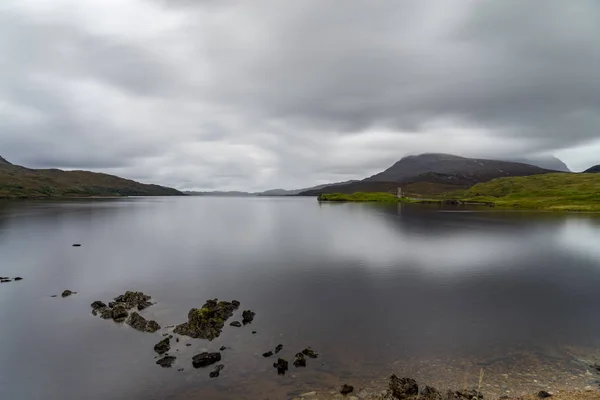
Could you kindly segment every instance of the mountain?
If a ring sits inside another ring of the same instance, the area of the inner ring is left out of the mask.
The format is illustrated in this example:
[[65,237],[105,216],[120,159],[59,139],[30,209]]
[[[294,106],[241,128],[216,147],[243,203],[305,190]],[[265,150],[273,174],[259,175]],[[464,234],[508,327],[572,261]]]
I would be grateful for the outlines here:
[[468,188],[478,183],[486,182],[499,177],[516,176],[523,176],[547,173],[551,171],[527,164],[493,160],[468,158],[445,154],[423,154],[419,155],[404,157],[389,168],[364,180],[344,185],[330,186],[321,189],[302,192],[301,195],[317,195],[321,193],[327,193],[382,192],[395,191],[401,186],[405,192],[413,194],[437,194],[452,190]]
[[318,190],[322,189],[326,187],[332,187],[334,186],[350,184],[359,181],[353,180],[348,181],[340,182],[335,183],[323,184],[307,188],[299,189],[288,190],[282,189],[275,189],[264,191],[265,192],[256,193],[256,195],[263,196],[290,196],[297,195],[303,192],[314,190]]
[[536,156],[532,157],[524,158],[505,159],[505,161],[527,164],[550,170],[562,172],[572,172],[569,168],[563,161],[556,157],[552,156]]
[[107,174],[84,171],[65,171],[57,169],[31,169],[11,164],[5,159],[0,156],[0,198],[6,197],[10,198],[29,197],[74,197],[97,196],[173,196],[184,195],[178,190],[162,186],[145,184]]
[[253,193],[237,191],[184,191],[184,194],[194,196],[211,196],[232,197],[243,197],[254,196]]
[[583,172],[586,173],[600,173],[600,165],[595,165],[597,166],[594,166]]

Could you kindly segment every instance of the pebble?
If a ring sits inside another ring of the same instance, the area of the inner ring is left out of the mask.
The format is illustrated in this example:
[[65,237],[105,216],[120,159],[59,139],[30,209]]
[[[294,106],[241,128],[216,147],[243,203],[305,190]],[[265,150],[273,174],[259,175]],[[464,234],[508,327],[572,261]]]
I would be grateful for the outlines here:
[[306,397],[315,396],[318,394],[314,391],[310,392],[308,392],[300,395],[300,397]]

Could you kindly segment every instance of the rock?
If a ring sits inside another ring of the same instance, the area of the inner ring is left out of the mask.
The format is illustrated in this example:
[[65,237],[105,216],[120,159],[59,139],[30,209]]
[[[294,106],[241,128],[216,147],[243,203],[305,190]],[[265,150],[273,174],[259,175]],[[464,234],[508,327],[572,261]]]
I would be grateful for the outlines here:
[[282,349],[283,351],[283,345],[279,344],[277,347],[276,345],[275,354],[278,354]]
[[138,304],[137,305],[138,310],[141,311],[153,305],[153,303],[146,301],[145,301]]
[[[155,321],[149,321],[147,320],[136,312],[133,312],[129,318],[126,323],[130,326],[137,330],[144,332],[148,332],[153,333],[160,329],[160,325]],[[114,310],[121,309],[120,306],[116,306],[113,310],[114,314]]]
[[180,340],[177,336],[176,341],[178,344]]
[[222,371],[225,367],[225,366],[221,364],[216,366],[215,367],[214,369],[209,375],[210,378],[215,378],[219,376],[220,375],[220,371]]
[[52,295],[49,297],[54,298],[59,297],[56,295]]
[[224,351],[228,349],[229,348],[225,346],[221,346],[219,350],[222,351]]
[[106,304],[101,301],[96,301],[92,303],[91,306],[94,309],[92,310],[102,309],[100,308],[105,308],[107,307]]
[[296,357],[296,359],[293,363],[293,365],[297,368],[302,367],[302,368],[306,367],[306,360],[304,354],[300,353],[297,353],[295,357]]
[[24,279],[21,277],[16,277],[12,280],[16,281],[20,281]]
[[98,312],[100,313],[100,317],[104,319],[112,319],[113,317],[113,310],[109,308],[103,308],[105,309],[101,309],[93,311],[94,312]]
[[238,321],[233,321],[235,322],[230,323],[230,326],[235,327],[242,327],[242,323]]
[[13,281],[10,279],[2,279],[1,278],[0,283],[8,283]]
[[193,357],[192,361],[194,368],[200,368],[208,366],[216,363],[221,360],[221,354],[217,352],[218,353],[212,353],[204,352]]
[[318,354],[313,351],[310,347],[308,347],[301,352],[307,357],[315,359],[318,358]]
[[265,353],[264,352],[263,357],[267,358],[272,356],[275,354],[271,351]]
[[311,391],[313,392],[309,392],[301,394],[300,397],[310,397],[318,395],[316,391]]
[[171,368],[176,359],[176,357],[174,356],[165,356],[157,361],[156,364],[157,364],[164,368]]
[[129,314],[124,305],[118,304],[112,310],[112,317],[114,321],[119,322],[124,322],[127,318]]
[[235,309],[232,303],[224,301],[218,302],[216,298],[215,300],[208,300],[201,309],[191,309],[188,314],[188,321],[175,327],[174,333],[191,337],[212,340],[219,337],[224,326],[225,321],[232,316]]
[[483,399],[483,395],[477,392],[479,391],[472,389],[471,390],[467,390],[455,391],[456,392],[449,391],[446,397],[449,399],[466,400],[470,400]]
[[[108,306],[112,308],[120,305],[129,310],[137,306],[139,311],[152,305],[149,301],[151,298],[151,296],[146,295],[142,292],[127,291],[125,294],[116,297],[112,306],[110,302]],[[143,308],[139,308],[141,304]]]
[[420,397],[424,399],[431,400],[442,400],[442,396],[440,392],[436,389],[434,387],[426,386],[421,390],[420,395]]
[[345,384],[341,387],[340,392],[342,395],[346,395],[353,392],[355,387]]
[[190,347],[192,345],[190,343],[186,343],[186,347]]
[[81,247],[81,244],[77,243],[75,244],[73,244],[72,247]]
[[254,335],[257,334],[257,331],[252,331],[253,336]]
[[161,355],[169,351],[170,349],[170,340],[171,339],[167,338],[162,340],[154,346],[154,351]]
[[272,365],[276,368],[277,368],[279,376],[280,375],[285,375],[285,374],[288,369],[288,362],[285,360],[281,358],[279,358],[277,362]]
[[61,295],[63,298],[66,297],[70,296],[72,295],[77,293],[70,290],[64,290]]
[[114,308],[117,304],[117,302],[116,302],[112,301],[114,302],[109,302],[108,306],[111,308]]
[[545,391],[541,391],[537,394],[538,398],[545,399],[553,396],[549,393]]
[[397,399],[403,399],[418,395],[419,391],[418,386],[415,380],[408,378],[399,378],[395,375],[392,375],[389,379],[389,389],[393,397]]
[[232,300],[232,302],[231,303],[234,308],[234,309],[238,309],[241,304],[240,302],[236,300]]
[[251,323],[253,321],[256,314],[253,312],[249,310],[244,310],[242,314],[242,321],[244,325]]

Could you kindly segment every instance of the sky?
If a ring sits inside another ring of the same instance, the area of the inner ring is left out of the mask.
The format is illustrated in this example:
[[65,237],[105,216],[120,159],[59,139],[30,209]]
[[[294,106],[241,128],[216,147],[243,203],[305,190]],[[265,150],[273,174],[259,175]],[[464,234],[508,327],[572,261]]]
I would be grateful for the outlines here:
[[492,158],[555,154],[576,172],[600,163],[600,3],[596,0],[337,0],[1,0],[0,5],[0,154],[13,163],[38,168],[86,169],[189,190],[242,190],[289,189],[367,177],[384,169],[405,155],[433,152]]

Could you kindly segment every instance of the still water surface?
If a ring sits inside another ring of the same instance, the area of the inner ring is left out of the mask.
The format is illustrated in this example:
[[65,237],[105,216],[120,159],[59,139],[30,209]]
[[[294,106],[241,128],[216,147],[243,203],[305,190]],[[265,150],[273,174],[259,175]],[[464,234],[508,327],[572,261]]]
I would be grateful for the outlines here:
[[[591,349],[597,348],[600,331],[600,218],[593,215],[539,214],[490,211],[470,212],[413,206],[380,206],[360,204],[320,204],[313,198],[210,198],[192,197],[62,201],[0,202],[0,276],[22,276],[24,281],[0,284],[0,399],[219,399],[223,398],[278,399],[318,386],[331,387],[347,380],[373,379],[413,364],[426,371],[431,359],[487,367],[511,354],[530,354],[560,361],[575,367],[564,349]],[[226,325],[222,336],[212,342],[184,338],[172,346],[171,354],[179,357],[172,370],[157,367],[153,347],[163,333],[149,334],[91,316],[90,302],[110,299],[128,290],[139,290],[151,295],[157,304],[141,313],[147,318],[157,320],[163,327],[184,322],[189,308],[201,306],[207,298],[238,300],[258,314],[253,325],[238,329]],[[286,376],[277,376],[271,360],[260,355],[281,343],[285,348],[281,354],[291,362],[294,354],[309,345],[322,355],[302,370],[292,367]],[[232,347],[223,353],[224,372],[218,379],[208,379],[208,370],[193,370],[190,357],[204,350],[216,350],[223,345]],[[66,288],[79,294],[63,299],[59,294]]]

